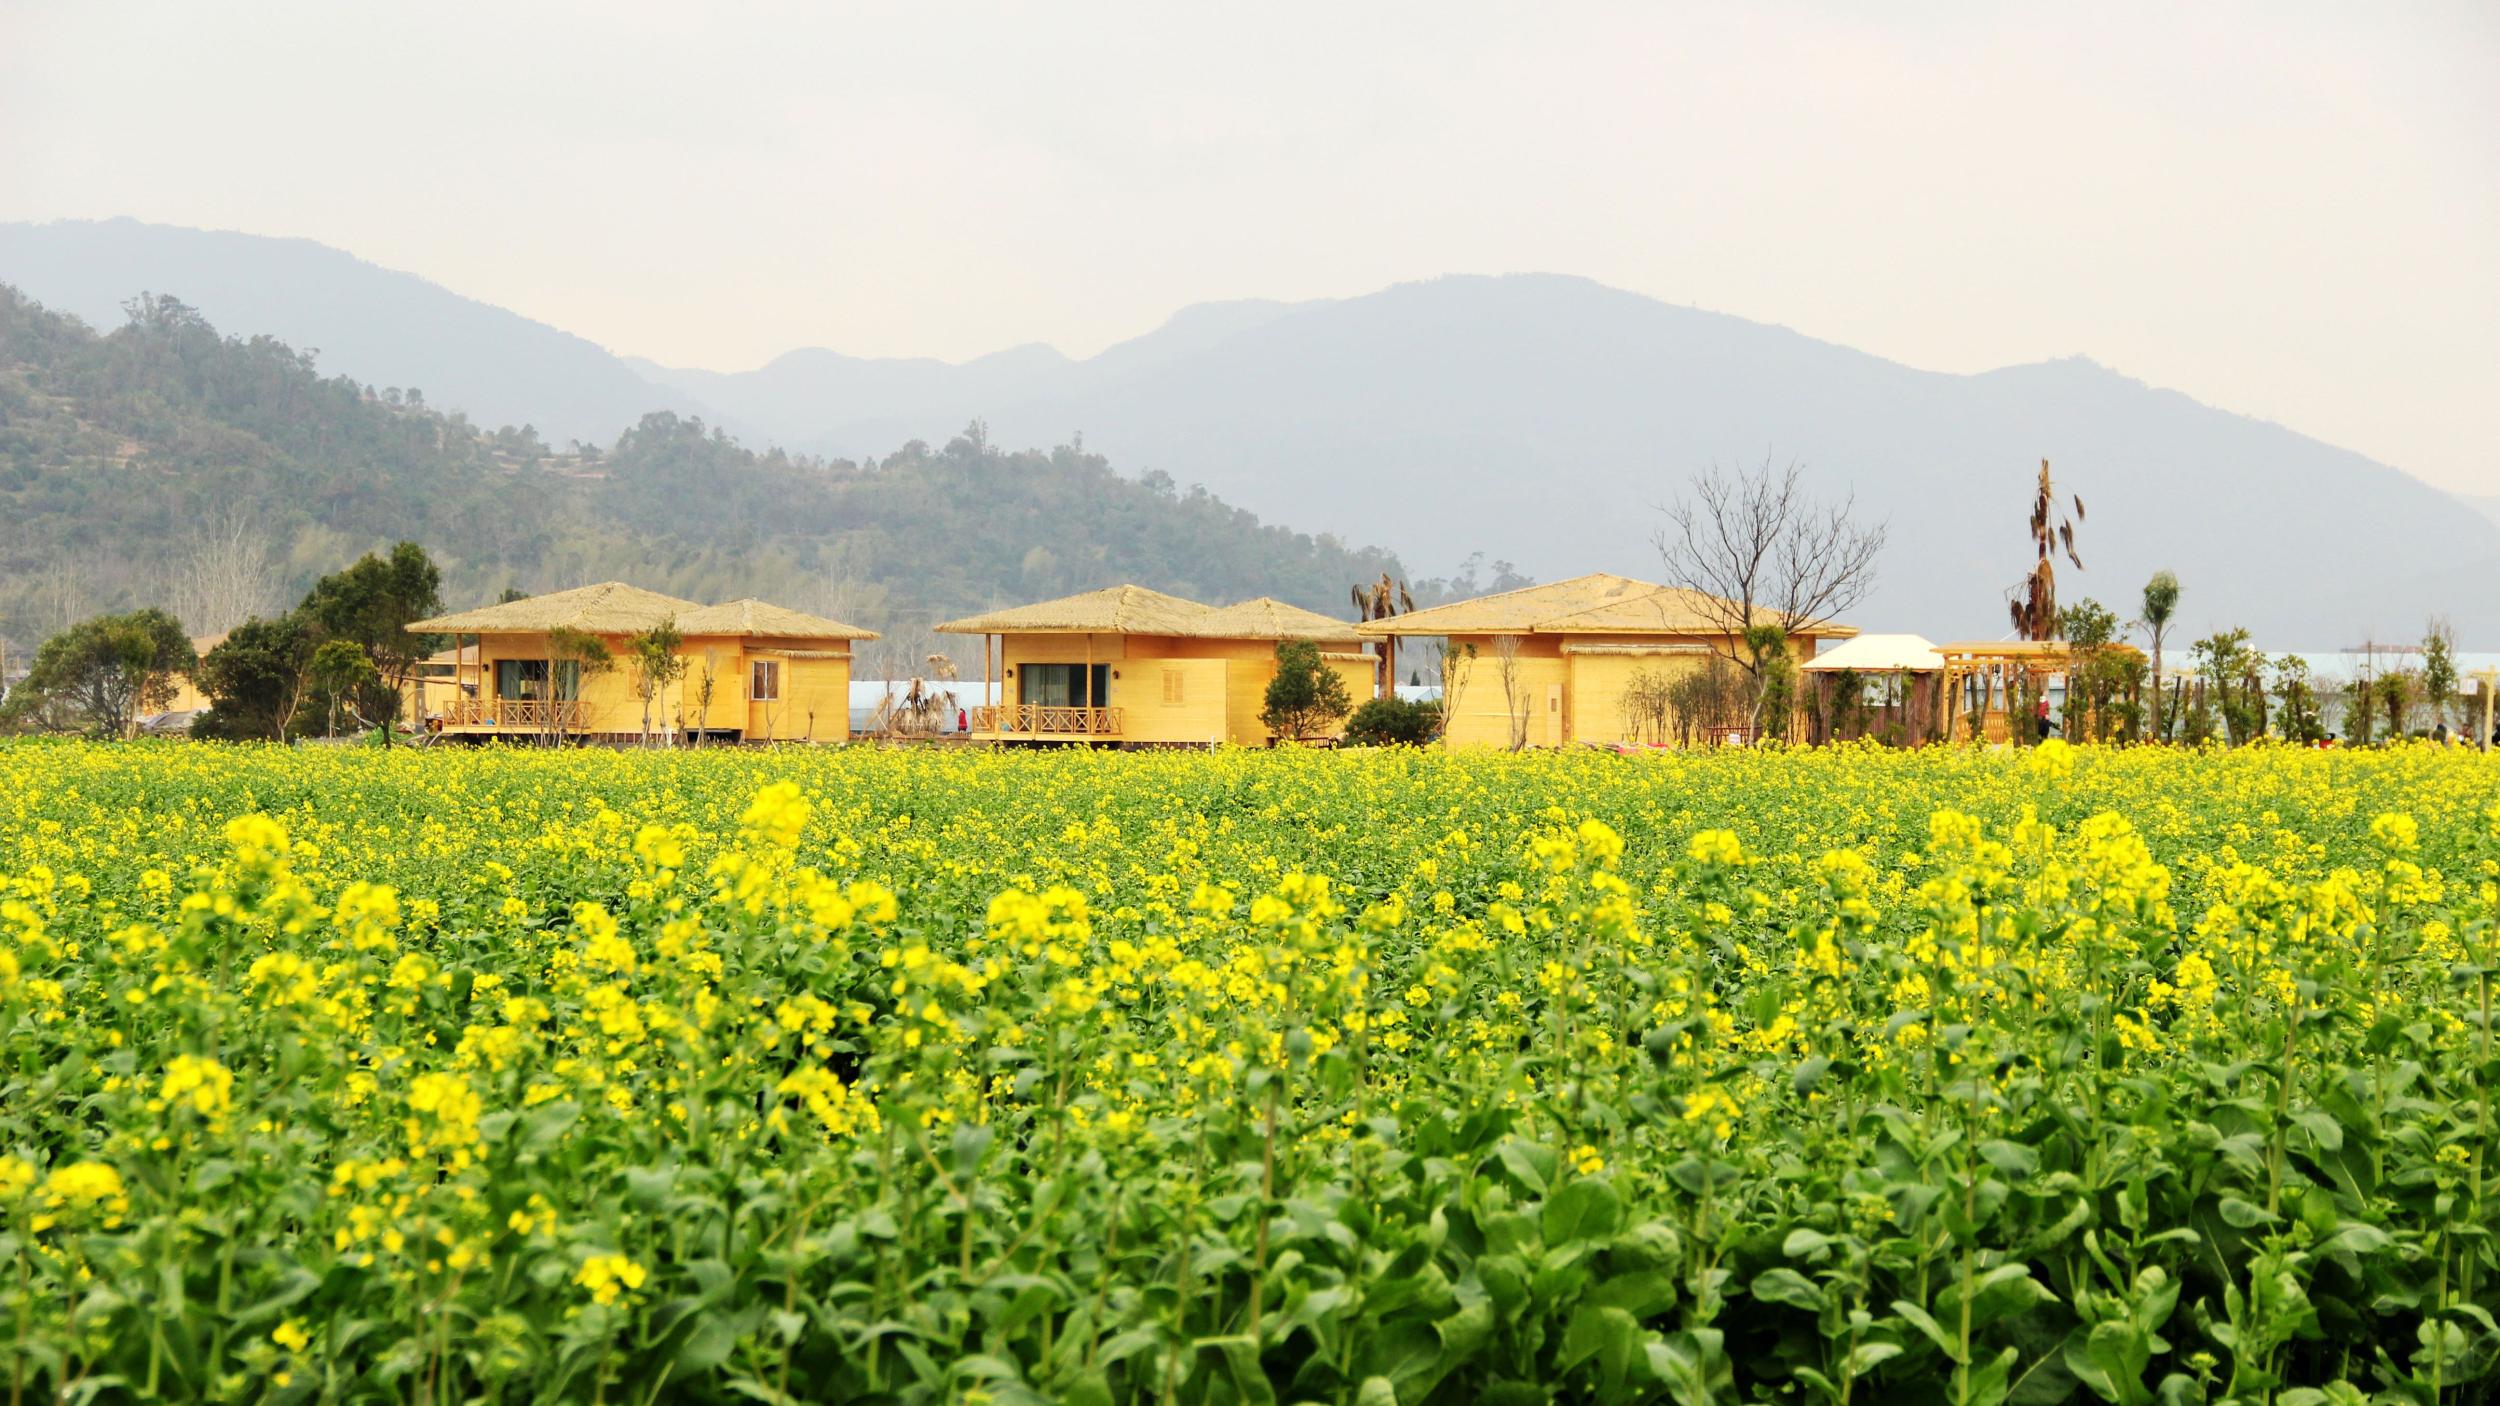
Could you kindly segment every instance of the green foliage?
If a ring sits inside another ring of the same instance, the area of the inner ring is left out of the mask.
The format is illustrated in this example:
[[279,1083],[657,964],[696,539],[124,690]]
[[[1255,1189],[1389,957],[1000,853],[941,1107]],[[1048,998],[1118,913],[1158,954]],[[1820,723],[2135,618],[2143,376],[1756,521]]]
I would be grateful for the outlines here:
[[308,672],[315,694],[328,711],[328,735],[336,736],[342,710],[360,724],[371,723],[361,705],[382,688],[382,677],[365,647],[355,640],[333,636],[322,641],[313,651]]
[[2152,708],[2149,732],[2155,741],[2168,741],[2174,722],[2163,714],[2166,706],[2163,687],[2163,651],[2167,629],[2174,616],[2180,595],[2180,585],[2174,573],[2165,569],[2155,572],[2143,589],[2139,619],[2151,636],[2151,662],[2150,689]]
[[2451,634],[2444,622],[2434,621],[2424,637],[2420,675],[2422,700],[2436,726],[2447,726],[2456,697],[2458,677]]
[[2286,655],[2274,661],[2272,667],[2274,695],[2277,701],[2274,726],[2285,740],[2301,744],[2309,744],[2323,740],[2326,734],[2318,699],[2311,681],[2310,667],[2305,659],[2296,655]]
[[[760,595],[810,609],[831,583],[887,587],[875,626],[913,627],[1000,603],[1129,581],[1197,599],[1230,600],[1266,595],[1324,611],[1340,604],[1337,582],[1405,574],[1392,554],[1265,523],[1197,488],[1129,479],[1078,446],[1006,452],[974,433],[857,462],[752,451],[698,420],[652,413],[595,455],[557,455],[526,431],[495,431],[315,370],[310,358],[270,339],[224,339],[193,310],[169,298],[135,303],[130,323],[102,337],[0,285],[0,518],[20,530],[0,536],[0,634],[32,635],[62,589],[133,606],[168,597],[162,569],[204,520],[235,511],[268,536],[298,591],[329,563],[391,540],[424,541],[442,560],[442,590],[453,599],[488,599],[516,585],[540,591],[617,578],[693,599]],[[1433,599],[1450,583],[1417,583]],[[1495,562],[1496,584],[1516,579]]]
[[[2252,646],[2249,630],[2240,628],[2219,632],[2195,643],[2192,654],[2200,687],[2197,709],[2214,711],[2226,742],[2237,747],[2264,735],[2267,726],[2266,657]],[[2208,735],[2212,725],[2199,724]],[[2203,741],[2201,734],[2190,740]]]
[[221,740],[286,740],[312,688],[314,658],[323,641],[318,626],[300,609],[273,620],[254,618],[235,628],[202,659],[194,681],[213,703],[193,725],[193,736]]
[[632,672],[634,693],[642,703],[642,732],[645,742],[649,740],[654,703],[670,684],[684,677],[691,662],[678,652],[683,644],[683,637],[672,618],[645,631],[629,636],[626,645],[627,661]]
[[1276,647],[1276,671],[1266,688],[1259,720],[1279,738],[1300,740],[1319,735],[1350,712],[1353,704],[1343,679],[1326,664],[1317,645],[1308,641],[1284,641]]
[[22,687],[25,698],[12,697],[12,712],[40,725],[55,709],[95,736],[127,737],[140,716],[166,708],[174,697],[176,680],[196,666],[196,658],[178,623],[162,611],[150,608],[124,614],[93,617],[44,642]]
[[2417,680],[2404,671],[2390,669],[2377,676],[2371,691],[2376,707],[2383,709],[2388,741],[2402,741],[2407,734],[2408,722],[2418,690]]
[[2060,630],[2071,651],[2072,666],[2068,675],[2063,730],[2070,741],[2108,742],[2135,739],[2141,725],[2136,699],[2144,684],[2144,664],[2130,652],[2117,649],[2122,625],[2114,613],[2089,597],[2061,611]]
[[2489,765],[2455,751],[1735,750],[1672,758],[1304,751],[1132,754],[866,748],[678,753],[289,749],[2,744],[0,1068],[0,1371],[30,1401],[849,1402],[1571,1403],[2422,1406],[2483,1401],[2500,1378],[2489,991],[2494,897],[2469,879],[2496,856]]
[[1789,735],[1798,697],[1798,673],[1785,630],[1776,625],[1755,625],[1746,631],[1742,640],[1750,654],[1756,683],[1755,720],[1762,737],[1784,740]]
[[1344,742],[1357,746],[1426,746],[1440,736],[1441,720],[1439,707],[1433,701],[1386,696],[1368,700],[1352,712],[1345,727]]
[[[440,610],[441,572],[424,549],[413,542],[400,541],[386,555],[368,554],[344,570],[319,579],[300,608],[325,635],[324,655],[334,643],[348,645],[362,653],[369,667],[352,682],[356,712],[376,725],[386,746],[401,703],[400,689],[416,663],[431,651],[429,641],[408,631],[407,626]],[[347,678],[343,663],[332,678]],[[332,697],[340,696],[341,687],[332,686]]]

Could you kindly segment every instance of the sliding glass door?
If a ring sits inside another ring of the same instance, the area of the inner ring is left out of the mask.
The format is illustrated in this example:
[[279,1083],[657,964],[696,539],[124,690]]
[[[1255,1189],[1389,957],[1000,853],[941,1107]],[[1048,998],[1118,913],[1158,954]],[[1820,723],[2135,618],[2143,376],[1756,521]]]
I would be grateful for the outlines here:
[[1024,664],[1019,671],[1019,701],[1028,705],[1060,707],[1106,707],[1110,668],[1109,664]]

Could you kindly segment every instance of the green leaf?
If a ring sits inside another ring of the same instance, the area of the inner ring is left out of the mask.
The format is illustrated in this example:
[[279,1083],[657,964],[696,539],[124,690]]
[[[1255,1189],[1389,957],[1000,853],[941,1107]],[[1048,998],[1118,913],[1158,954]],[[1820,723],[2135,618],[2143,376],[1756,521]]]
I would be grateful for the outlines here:
[[967,1176],[977,1170],[993,1141],[994,1133],[990,1125],[960,1123],[955,1126],[951,1138],[951,1152],[954,1172],[959,1177]]
[[1956,1338],[1948,1333],[1924,1308],[1904,1300],[1895,1299],[1890,1305],[1891,1310],[1916,1329],[1934,1345],[1949,1359],[1959,1363],[1964,1359]]
[[1904,1348],[1895,1343],[1883,1341],[1861,1342],[1846,1358],[1844,1364],[1847,1370],[1853,1377],[1861,1376],[1902,1353]]
[[1273,1406],[1275,1399],[1273,1389],[1260,1362],[1258,1345],[1245,1335],[1201,1339],[1194,1345],[1200,1353],[1215,1353],[1224,1364],[1239,1400],[1258,1406]]
[[1573,1178],[1544,1202],[1539,1222],[1543,1238],[1548,1247],[1557,1247],[1583,1240],[1602,1239],[1612,1235],[1621,1221],[1621,1199],[1608,1182],[1600,1178]]
[[2040,1160],[2038,1152],[2031,1147],[2000,1139],[1992,1139],[1980,1143],[1977,1149],[1980,1158],[2009,1179],[2020,1180],[2029,1177],[2037,1171]]
[[738,1346],[739,1334],[733,1316],[715,1311],[699,1317],[677,1352],[677,1368],[680,1376],[700,1376],[716,1369],[728,1360]]
[[2265,1225],[2279,1223],[2281,1218],[2275,1213],[2238,1196],[2226,1196],[2221,1199],[2218,1209],[2223,1220],[2234,1228],[2250,1229]]
[[1756,1276],[1749,1287],[1752,1297],[1762,1302],[1782,1304],[1818,1313],[1824,1308],[1824,1295],[1817,1285],[1793,1269],[1779,1267],[1767,1270]]
[[1817,1055],[1807,1058],[1798,1065],[1792,1077],[1793,1090],[1801,1097],[1813,1092],[1822,1082],[1832,1065],[1830,1057]]
[[2341,1124],[2331,1116],[2319,1110],[2311,1109],[2295,1113],[2290,1117],[2293,1123],[2308,1133],[2315,1146],[2322,1152],[2338,1152],[2344,1144],[2344,1131]]
[[1611,1396],[1626,1380],[1632,1363],[1642,1354],[1642,1331],[1636,1319],[1620,1309],[1583,1307],[1573,1313],[1565,1332],[1563,1353],[1558,1364],[1566,1370],[1594,1358],[1598,1364],[1604,1393]]
[[2152,1354],[2150,1334],[2133,1321],[2106,1321],[2093,1326],[2088,1333],[2080,1328],[2066,1339],[2062,1351],[2067,1369],[2103,1400],[2123,1406],[2148,1406],[2153,1396],[2142,1380]]
[[[1971,1321],[1974,1328],[1984,1327],[2001,1319],[2027,1311],[2041,1303],[2054,1301],[2054,1294],[2030,1276],[2029,1266],[2018,1263],[1997,1266],[1980,1275],[1971,1286]],[[1947,1286],[1937,1299],[1937,1312],[1946,1319],[1958,1319],[1961,1310],[1962,1286],[1957,1282]]]
[[1997,1406],[2006,1399],[2012,1370],[2019,1360],[2018,1349],[2008,1347],[1988,1363],[1975,1367],[1964,1367],[1963,1388],[1954,1395],[1958,1406]]
[[2385,1231],[2364,1221],[2343,1221],[2317,1248],[2321,1253],[2347,1251],[2357,1254],[2373,1254],[2387,1249],[2394,1244],[2394,1239]]
[[1507,1138],[1496,1149],[1497,1157],[1505,1169],[1529,1191],[1542,1196],[1550,1183],[1557,1160],[1553,1150]]
[[1463,1306],[1460,1311],[1435,1323],[1434,1330],[1440,1341],[1439,1373],[1444,1376],[1473,1357],[1493,1335],[1495,1319],[1489,1303],[1479,1300]]
[[1801,1227],[1790,1231],[1783,1242],[1782,1253],[1789,1258],[1818,1262],[1827,1257],[1834,1240],[1829,1236],[1813,1229]]

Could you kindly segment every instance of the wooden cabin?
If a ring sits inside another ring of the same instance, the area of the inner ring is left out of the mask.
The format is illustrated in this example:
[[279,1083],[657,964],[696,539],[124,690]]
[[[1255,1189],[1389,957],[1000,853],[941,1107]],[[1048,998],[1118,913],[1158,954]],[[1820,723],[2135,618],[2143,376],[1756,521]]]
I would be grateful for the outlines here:
[[[1362,638],[1444,638],[1453,652],[1442,681],[1449,718],[1445,746],[1555,747],[1573,744],[1661,743],[1673,740],[1722,740],[1743,729],[1722,715],[1700,724],[1656,703],[1668,684],[1719,667],[1742,652],[1731,623],[1739,608],[1696,592],[1600,573],[1373,620],[1355,627]],[[1791,650],[1800,662],[1812,658],[1819,642],[1856,635],[1851,627],[1824,622],[1791,631]],[[1755,624],[1778,623],[1772,612],[1756,610]]]
[[[452,677],[428,680],[423,706],[425,725],[454,737],[637,739],[643,735],[644,702],[637,693],[627,647],[630,638],[668,622],[679,632],[686,675],[663,688],[650,704],[651,737],[672,740],[699,734],[724,741],[842,741],[848,738],[851,645],[877,633],[749,598],[709,607],[613,581],[414,622],[410,632],[454,637]],[[605,648],[612,662],[604,671],[559,657],[550,637],[561,630],[589,636]]]
[[935,627],[941,632],[980,635],[984,697],[993,678],[999,681],[1001,703],[971,708],[971,736],[995,742],[1087,742],[1109,745],[1265,745],[1273,739],[1259,719],[1280,642],[1295,640],[1318,644],[1325,664],[1340,674],[1357,706],[1374,693],[1375,664],[1352,625],[1266,597],[1218,608],[1128,584],[951,621]]

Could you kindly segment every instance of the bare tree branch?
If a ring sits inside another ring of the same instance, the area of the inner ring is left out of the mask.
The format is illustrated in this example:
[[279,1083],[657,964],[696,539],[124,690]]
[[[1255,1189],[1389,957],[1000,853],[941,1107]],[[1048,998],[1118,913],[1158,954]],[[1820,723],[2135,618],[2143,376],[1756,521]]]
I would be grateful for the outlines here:
[[1828,505],[1806,495],[1798,462],[1777,470],[1767,456],[1758,470],[1732,474],[1715,466],[1693,479],[1689,496],[1665,510],[1669,525],[1653,536],[1671,583],[1696,594],[1691,606],[1714,627],[1714,646],[1750,672],[1760,673],[1761,653],[1744,644],[1745,633],[1759,625],[1777,625],[1785,635],[1826,625],[1861,602],[1876,582],[1875,566],[1887,539],[1887,524],[1860,525],[1853,495]]

